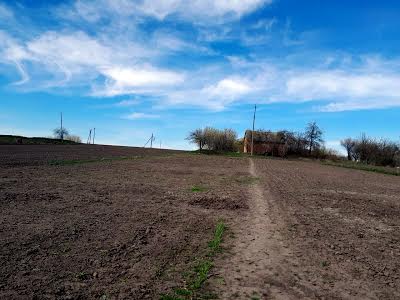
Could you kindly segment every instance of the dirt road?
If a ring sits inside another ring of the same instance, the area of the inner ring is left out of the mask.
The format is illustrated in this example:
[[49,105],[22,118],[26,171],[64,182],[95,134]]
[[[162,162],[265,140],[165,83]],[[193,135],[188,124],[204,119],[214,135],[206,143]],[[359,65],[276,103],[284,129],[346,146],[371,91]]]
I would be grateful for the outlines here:
[[235,218],[232,225],[235,237],[233,242],[228,245],[229,254],[218,262],[219,273],[225,280],[224,284],[212,288],[221,290],[219,295],[223,299],[399,299],[400,273],[400,236],[399,231],[400,219],[400,181],[397,177],[323,166],[307,162],[253,159],[249,161],[249,173],[258,179],[249,188],[249,212]]
[[232,256],[229,262],[224,264],[221,268],[220,274],[226,281],[225,289],[221,293],[222,299],[251,299],[251,297],[268,297],[278,299],[291,299],[285,286],[271,285],[275,280],[276,274],[284,274],[288,271],[282,268],[282,261],[289,252],[284,240],[278,231],[279,225],[279,218],[275,215],[274,200],[269,192],[268,187],[260,185],[255,163],[253,159],[249,159],[249,173],[254,179],[254,184],[250,187],[248,192],[249,198],[249,210],[237,225],[235,245],[232,250]]

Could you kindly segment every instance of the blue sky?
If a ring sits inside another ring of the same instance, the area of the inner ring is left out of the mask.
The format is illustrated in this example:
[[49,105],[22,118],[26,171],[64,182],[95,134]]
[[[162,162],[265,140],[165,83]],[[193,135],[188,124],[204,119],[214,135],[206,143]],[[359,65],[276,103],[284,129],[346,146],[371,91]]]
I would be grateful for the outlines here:
[[375,136],[399,140],[400,131],[400,3],[396,1],[236,0],[122,0],[0,1],[0,133],[33,136],[49,136],[58,124],[59,112],[63,111],[65,124],[71,133],[86,139],[90,128],[96,127],[97,143],[142,146],[153,132],[156,137],[156,144],[171,148],[191,149],[185,138],[190,129],[208,126],[235,129],[240,136],[250,127],[254,102],[258,105],[256,128],[302,130],[309,121],[317,121],[324,131],[327,147],[339,148],[339,139],[349,136],[357,137],[363,132]]

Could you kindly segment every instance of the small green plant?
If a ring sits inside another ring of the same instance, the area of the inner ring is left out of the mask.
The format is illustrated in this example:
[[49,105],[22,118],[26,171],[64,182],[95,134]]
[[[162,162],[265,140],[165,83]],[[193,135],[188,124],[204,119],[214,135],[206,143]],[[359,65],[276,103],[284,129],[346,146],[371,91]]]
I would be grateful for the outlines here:
[[191,291],[192,290],[198,290],[207,279],[208,278],[208,274],[212,267],[213,267],[213,263],[212,262],[208,260],[203,260],[205,261],[200,261],[195,267],[194,269],[195,275],[194,279],[190,286]]
[[191,189],[192,192],[202,192],[207,191],[207,188],[203,186],[199,186],[195,185],[196,186],[192,186]]
[[84,280],[88,278],[89,275],[87,273],[83,272],[78,272],[80,273],[76,274],[76,278],[80,280]]
[[210,255],[214,255],[220,248],[220,243],[221,245],[223,235],[226,229],[226,227],[223,221],[219,221],[216,226],[215,233],[214,231],[214,236],[213,240],[209,242],[210,254]]
[[[213,267],[213,263],[212,258],[220,249],[220,244],[221,244],[223,235],[226,229],[226,226],[222,220],[219,220],[215,228],[213,239],[208,243],[208,250],[206,256],[206,258],[198,260],[191,271],[187,273],[187,285],[183,288],[179,288],[175,289],[173,294],[162,294],[160,297],[161,300],[177,300],[198,299],[196,295],[199,289],[203,286],[204,282],[208,279],[210,271]],[[215,299],[215,295],[202,295],[201,299]]]
[[321,264],[322,267],[326,267],[329,266],[329,262],[327,261],[322,261]]
[[251,300],[259,300],[260,298],[256,292],[255,291],[251,297]]
[[249,184],[247,185],[256,184],[258,181],[259,183],[260,178],[259,177],[251,176],[241,176],[237,178],[236,177],[236,182],[243,184]]

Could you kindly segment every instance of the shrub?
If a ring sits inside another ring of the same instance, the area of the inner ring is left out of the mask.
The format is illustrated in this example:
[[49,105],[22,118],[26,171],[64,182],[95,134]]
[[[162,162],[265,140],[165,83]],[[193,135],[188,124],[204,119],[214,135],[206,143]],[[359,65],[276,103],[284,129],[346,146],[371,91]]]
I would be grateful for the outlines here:
[[225,129],[221,130],[210,127],[207,127],[203,129],[197,129],[189,133],[188,137],[186,139],[193,143],[198,145],[200,151],[204,149],[215,151],[237,151],[237,134],[234,130],[230,129]]

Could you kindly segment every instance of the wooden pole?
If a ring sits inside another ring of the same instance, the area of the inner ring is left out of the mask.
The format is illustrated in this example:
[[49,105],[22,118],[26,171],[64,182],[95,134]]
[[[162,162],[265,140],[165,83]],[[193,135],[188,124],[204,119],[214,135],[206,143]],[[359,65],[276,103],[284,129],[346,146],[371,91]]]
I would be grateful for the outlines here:
[[254,108],[253,124],[252,128],[251,143],[251,156],[253,156],[254,142],[254,132],[255,124],[256,108],[256,104]]
[[64,136],[63,131],[63,121],[62,112],[60,113],[61,117],[61,124],[60,131],[61,129],[60,134],[61,140],[63,141]]
[[92,129],[94,130],[93,137],[93,144],[95,144],[95,138],[96,132],[96,128]]
[[151,138],[151,143],[150,148],[152,148],[153,140],[153,132]]

